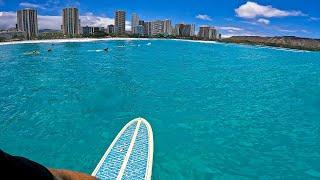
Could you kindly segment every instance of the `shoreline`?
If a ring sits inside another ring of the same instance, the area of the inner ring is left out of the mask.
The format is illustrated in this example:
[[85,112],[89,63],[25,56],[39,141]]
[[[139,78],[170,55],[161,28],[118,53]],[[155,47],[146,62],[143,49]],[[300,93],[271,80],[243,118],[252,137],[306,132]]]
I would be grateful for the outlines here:
[[287,51],[296,52],[320,52],[320,51],[315,51],[304,49],[291,48],[278,46],[274,46],[262,44],[246,43],[241,42],[241,43],[236,42],[216,41],[197,40],[185,39],[175,39],[153,38],[140,38],[116,37],[114,38],[79,38],[57,39],[35,40],[14,41],[6,42],[0,42],[0,46],[19,44],[24,44],[51,43],[62,43],[85,42],[106,41],[138,41],[136,40],[144,41],[165,40],[178,41],[195,43],[214,44],[226,44],[224,45],[230,44],[242,46],[248,46],[256,48],[266,48],[270,49]]
[[78,38],[60,39],[56,39],[38,40],[32,40],[16,41],[4,42],[0,42],[0,46],[4,45],[23,44],[43,43],[58,43],[77,42],[85,42],[104,41],[114,41],[121,40],[125,41],[136,40],[150,41],[155,40],[172,40],[176,41],[195,42],[202,43],[213,44],[220,43],[216,41],[206,41],[198,40],[180,39],[172,39],[154,38],[130,38],[124,37],[126,38],[117,37],[115,38]]

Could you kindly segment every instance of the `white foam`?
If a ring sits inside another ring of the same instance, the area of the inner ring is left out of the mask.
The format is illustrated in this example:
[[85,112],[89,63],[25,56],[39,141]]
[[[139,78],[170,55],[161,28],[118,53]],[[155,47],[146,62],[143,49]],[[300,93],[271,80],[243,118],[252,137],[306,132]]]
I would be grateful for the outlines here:
[[105,50],[103,50],[88,50],[88,52],[101,52]]
[[219,42],[215,41],[210,41],[196,40],[181,39],[169,39],[172,40],[177,41],[192,42],[200,43],[211,44],[219,44]]
[[35,40],[23,41],[5,42],[0,42],[0,45],[4,45],[19,44],[24,44],[41,43],[58,43],[75,42],[88,42],[101,41],[105,41],[122,40],[128,41],[141,40],[152,40],[154,39],[140,38],[74,38],[72,39],[62,39],[44,40]]

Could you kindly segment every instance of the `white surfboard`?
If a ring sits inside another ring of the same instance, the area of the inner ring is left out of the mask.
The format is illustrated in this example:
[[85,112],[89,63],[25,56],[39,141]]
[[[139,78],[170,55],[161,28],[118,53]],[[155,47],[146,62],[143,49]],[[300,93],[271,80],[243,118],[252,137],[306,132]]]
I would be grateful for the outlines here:
[[118,179],[116,180],[125,179],[140,179],[147,180],[151,179],[153,159],[153,134],[152,129],[150,125],[145,119],[141,118],[136,118],[125,125],[113,141],[105,153],[95,169],[91,175],[101,179]]

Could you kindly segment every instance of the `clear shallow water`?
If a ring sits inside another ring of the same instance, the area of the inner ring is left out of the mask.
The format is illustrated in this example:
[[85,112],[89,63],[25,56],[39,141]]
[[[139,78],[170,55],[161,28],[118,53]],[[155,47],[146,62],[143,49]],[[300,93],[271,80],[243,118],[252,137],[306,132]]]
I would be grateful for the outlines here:
[[[320,53],[290,51],[260,47],[219,44],[211,44],[159,40],[155,41],[106,41],[77,43],[35,44],[0,45],[0,147],[7,152],[28,157],[49,167],[70,169],[91,173],[107,148],[120,129],[130,120],[139,116],[146,118],[153,126],[155,145],[153,179],[313,179],[320,178]],[[29,56],[24,53],[36,49],[41,51],[40,56]],[[108,54],[100,50],[106,47],[111,48]],[[49,48],[53,48],[53,52],[45,52]]]

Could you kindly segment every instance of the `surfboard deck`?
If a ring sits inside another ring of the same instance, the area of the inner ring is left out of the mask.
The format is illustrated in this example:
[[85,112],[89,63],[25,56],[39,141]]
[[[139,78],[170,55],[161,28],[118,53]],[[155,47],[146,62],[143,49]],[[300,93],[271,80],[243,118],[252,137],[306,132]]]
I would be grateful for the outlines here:
[[93,172],[92,175],[100,179],[143,179],[147,180],[151,179],[153,159],[153,134],[152,129],[150,125],[145,119],[141,118],[136,118],[125,125],[113,141],[103,156]]

